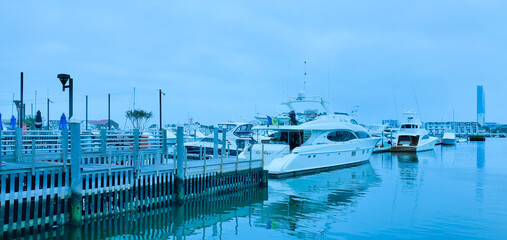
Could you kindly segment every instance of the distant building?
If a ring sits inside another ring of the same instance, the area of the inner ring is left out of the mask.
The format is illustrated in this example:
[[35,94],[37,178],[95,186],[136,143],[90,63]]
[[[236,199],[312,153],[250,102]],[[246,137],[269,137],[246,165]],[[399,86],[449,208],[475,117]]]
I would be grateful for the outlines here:
[[485,93],[482,85],[478,85],[477,88],[477,122],[478,122],[480,126],[484,126],[485,122]]
[[[102,120],[88,120],[88,127],[90,130],[107,129],[108,127],[108,120],[106,119]],[[112,120],[111,121],[111,129],[119,129],[119,124]],[[81,124],[84,125],[84,124],[85,123]]]
[[504,125],[498,125],[498,127],[496,129],[497,133],[507,133],[507,124],[502,124]]
[[445,133],[446,132],[453,132],[457,134],[462,134],[469,135],[478,134],[479,132],[479,124],[476,122],[427,122],[426,124],[425,122],[425,127],[429,132],[432,135],[440,135]]
[[399,128],[400,126],[400,124],[398,120],[382,120],[382,125],[386,125],[387,128]]

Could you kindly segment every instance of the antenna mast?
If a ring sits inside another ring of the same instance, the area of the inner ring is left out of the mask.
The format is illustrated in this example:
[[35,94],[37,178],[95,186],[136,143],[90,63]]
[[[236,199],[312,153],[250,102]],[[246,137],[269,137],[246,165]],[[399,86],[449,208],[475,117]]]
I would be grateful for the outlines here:
[[136,89],[134,86],[133,95],[133,109],[135,112],[135,103],[136,99],[135,101],[136,93]]
[[11,106],[11,115],[13,115],[14,103],[15,93],[13,93],[12,101]]
[[393,93],[393,97],[395,106],[395,109],[397,121],[399,121],[399,117],[397,109],[397,102],[395,97],[394,86],[392,86]]
[[307,76],[306,69],[306,59],[304,62],[304,89],[302,90],[306,91],[306,74]]
[[413,84],[412,82],[412,88],[414,95],[414,96],[418,110],[420,119],[422,123],[422,116],[419,106],[417,98]]

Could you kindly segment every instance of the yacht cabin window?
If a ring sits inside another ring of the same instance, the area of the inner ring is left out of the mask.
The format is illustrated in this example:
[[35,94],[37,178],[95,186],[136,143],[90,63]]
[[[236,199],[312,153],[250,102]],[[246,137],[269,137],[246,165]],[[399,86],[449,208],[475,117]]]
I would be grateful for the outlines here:
[[219,132],[223,132],[222,131],[224,128],[227,132],[228,131],[232,129],[237,125],[233,124],[219,124],[218,127],[219,128]]
[[360,139],[370,138],[371,137],[370,134],[366,133],[368,132],[361,131],[357,131],[356,133],[355,131],[356,136]]
[[251,137],[253,133],[251,129],[253,125],[249,124],[245,124],[240,126],[235,130],[233,134],[239,137]]
[[412,128],[417,129],[418,127],[418,125],[412,124],[405,124],[400,127],[403,129],[410,129]]
[[356,120],[352,119],[349,121],[353,124],[358,125],[358,122]]
[[347,131],[343,131],[335,131],[328,134],[327,139],[331,141],[337,142],[341,142],[350,141],[348,140],[356,139],[357,137],[354,133]]

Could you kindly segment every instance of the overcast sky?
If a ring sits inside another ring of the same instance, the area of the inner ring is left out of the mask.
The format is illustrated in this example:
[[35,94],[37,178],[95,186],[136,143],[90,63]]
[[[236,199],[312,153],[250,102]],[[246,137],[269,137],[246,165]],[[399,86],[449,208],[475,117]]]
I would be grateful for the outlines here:
[[456,121],[476,121],[476,84],[484,85],[486,96],[486,121],[507,122],[507,26],[506,1],[473,0],[447,1],[374,1],[182,1],[178,3],[166,1],[38,1],[1,1],[0,8],[0,109],[4,119],[10,117],[13,93],[19,99],[19,75],[22,70],[25,75],[25,99],[28,115],[37,90],[37,108],[46,116],[46,98],[52,99],[50,119],[57,119],[67,108],[67,92],[63,93],[56,74],[68,72],[75,80],[75,118],[85,119],[85,95],[89,95],[89,119],[107,119],[107,93],[111,93],[112,116],[123,128],[125,111],[132,108],[133,89],[136,88],[136,107],[154,112],[153,123],[158,123],[158,88],[167,94],[163,97],[164,123],[184,123],[190,115],[195,121],[209,124],[231,120],[251,120],[256,112],[273,115],[281,101],[303,89],[303,72],[307,72],[306,94],[325,97],[334,111],[349,112],[358,105],[358,120],[366,124],[379,123],[383,119],[399,119],[403,110],[418,110],[417,99],[423,121],[450,121],[455,108]]

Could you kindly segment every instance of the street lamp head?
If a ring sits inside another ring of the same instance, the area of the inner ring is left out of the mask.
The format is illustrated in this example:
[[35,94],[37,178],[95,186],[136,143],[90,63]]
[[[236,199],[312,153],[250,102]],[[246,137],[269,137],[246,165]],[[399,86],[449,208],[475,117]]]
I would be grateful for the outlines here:
[[66,86],[65,86],[68,80],[70,79],[70,75],[68,74],[58,74],[57,76],[62,84],[63,88],[63,91],[65,91]]
[[20,105],[21,101],[19,100],[14,100],[14,102],[17,108],[20,108]]

